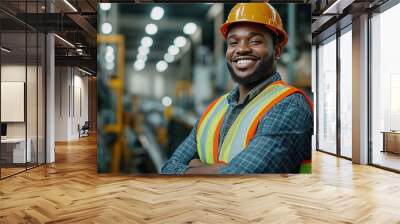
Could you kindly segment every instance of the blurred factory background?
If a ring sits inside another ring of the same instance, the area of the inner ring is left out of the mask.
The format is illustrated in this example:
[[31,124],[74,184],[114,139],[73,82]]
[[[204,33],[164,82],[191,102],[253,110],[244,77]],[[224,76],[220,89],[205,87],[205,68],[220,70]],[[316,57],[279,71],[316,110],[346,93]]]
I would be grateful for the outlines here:
[[[1,133],[0,156],[0,223],[116,222],[137,223],[162,222],[166,223],[209,222],[214,219],[222,223],[281,222],[332,223],[400,223],[400,195],[400,66],[397,56],[400,51],[400,31],[396,28],[400,17],[400,0],[294,0],[290,2],[311,4],[312,17],[307,11],[307,6],[273,5],[280,11],[291,41],[285,48],[279,69],[285,80],[303,89],[309,90],[310,31],[312,35],[311,58],[311,79],[314,104],[313,175],[284,176],[271,178],[247,177],[234,181],[230,178],[217,179],[191,178],[133,178],[98,175],[96,171],[135,173],[156,172],[188,132],[204,106],[214,97],[233,88],[224,61],[224,43],[218,32],[218,27],[224,20],[231,6],[218,4],[176,5],[150,3],[163,0],[0,0],[0,112]],[[195,191],[195,201],[175,196]],[[104,1],[133,3],[131,5],[97,4]],[[166,63],[160,62],[172,44],[170,52],[175,57],[166,56]],[[270,2],[287,2],[290,0],[270,0]],[[257,206],[265,201],[269,206]],[[237,212],[251,209],[251,213]]]
[[[218,96],[231,90],[235,85],[230,78],[225,59],[225,44],[218,27],[223,23],[234,4],[211,3],[193,4],[132,4],[100,3],[98,11],[98,49],[97,53],[98,109],[98,171],[102,173],[109,172],[136,173],[157,173],[173,152],[189,133],[198,118],[208,104]],[[289,43],[284,49],[277,69],[285,81],[311,94],[311,6],[306,4],[272,4],[280,13],[289,36]]]

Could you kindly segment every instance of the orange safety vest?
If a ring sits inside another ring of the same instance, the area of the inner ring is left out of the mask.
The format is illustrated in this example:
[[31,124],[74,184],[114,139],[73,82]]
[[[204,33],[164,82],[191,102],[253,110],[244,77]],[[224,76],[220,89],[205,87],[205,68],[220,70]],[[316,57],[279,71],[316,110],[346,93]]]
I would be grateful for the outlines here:
[[[294,93],[300,93],[305,96],[311,108],[313,108],[313,103],[305,93],[300,90],[293,87],[289,86],[282,81],[278,81],[269,85],[245,106],[236,119],[230,128],[219,150],[220,137],[220,131],[224,118],[226,112],[228,108],[227,94],[218,98],[211,103],[201,117],[198,124],[196,133],[197,151],[201,161],[206,164],[228,163],[243,150],[245,150],[247,146],[255,134],[259,123],[263,116],[274,106],[286,97]],[[306,160],[301,163],[300,173],[311,173],[311,160]]]

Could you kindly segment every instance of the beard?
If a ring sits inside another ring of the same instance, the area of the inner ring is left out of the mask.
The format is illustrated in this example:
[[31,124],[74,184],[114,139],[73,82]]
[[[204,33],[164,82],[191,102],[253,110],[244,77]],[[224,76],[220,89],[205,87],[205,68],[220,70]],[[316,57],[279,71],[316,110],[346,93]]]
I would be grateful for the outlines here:
[[253,87],[265,80],[274,74],[276,70],[275,67],[275,63],[274,58],[272,53],[269,57],[264,58],[254,72],[246,77],[240,77],[235,73],[233,67],[232,69],[232,65],[227,62],[228,69],[232,78],[234,82],[238,83],[240,85],[247,87]]

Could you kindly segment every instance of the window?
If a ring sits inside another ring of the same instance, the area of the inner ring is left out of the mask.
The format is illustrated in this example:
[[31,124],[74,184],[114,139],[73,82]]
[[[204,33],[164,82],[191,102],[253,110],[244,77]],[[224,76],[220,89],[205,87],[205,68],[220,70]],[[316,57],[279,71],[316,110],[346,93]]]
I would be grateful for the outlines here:
[[[2,138],[0,146],[0,178],[4,178],[11,175],[18,173],[45,163],[45,67],[44,69],[46,55],[45,48],[45,34],[40,32],[34,28],[26,26],[23,22],[18,21],[6,14],[0,12],[0,80],[1,82],[0,89],[2,101],[0,108],[3,117],[1,118],[2,134]],[[44,4],[44,1],[37,1],[33,2],[19,2],[20,15],[23,16],[23,13],[38,13],[42,10],[40,6]],[[15,2],[10,1],[5,5],[15,6]]]
[[344,30],[342,35],[340,37],[340,155],[345,157],[352,158],[352,38],[351,25],[348,28]]
[[336,36],[333,36],[328,39],[326,43],[319,45],[318,52],[318,88],[317,92],[318,96],[318,110],[317,108],[318,116],[318,149],[324,151],[332,153],[336,153],[336,134],[337,130],[336,125],[336,65]]
[[371,73],[371,117],[372,163],[376,165],[382,166],[393,169],[400,170],[400,105],[399,101],[400,89],[400,64],[398,60],[398,52],[400,52],[400,45],[398,41],[400,38],[400,31],[394,27],[398,27],[398,21],[400,21],[400,4],[399,4],[379,14],[375,14],[371,19]]

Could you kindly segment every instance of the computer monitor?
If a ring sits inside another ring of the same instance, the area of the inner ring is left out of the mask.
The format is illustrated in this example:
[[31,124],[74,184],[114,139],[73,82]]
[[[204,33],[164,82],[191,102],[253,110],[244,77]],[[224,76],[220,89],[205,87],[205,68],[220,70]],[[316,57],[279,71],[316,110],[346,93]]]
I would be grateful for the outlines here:
[[1,123],[1,136],[7,136],[7,124],[5,123]]

